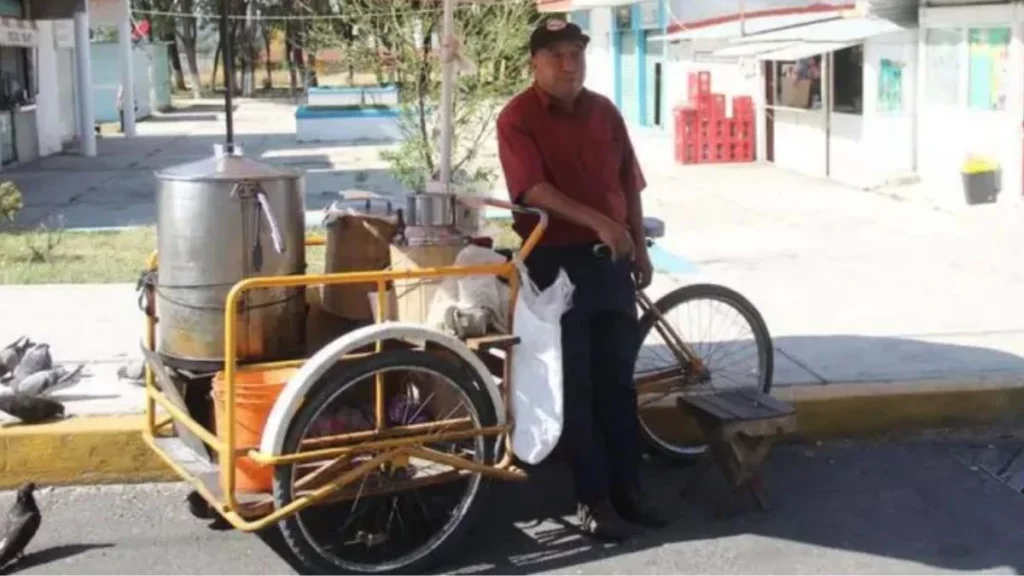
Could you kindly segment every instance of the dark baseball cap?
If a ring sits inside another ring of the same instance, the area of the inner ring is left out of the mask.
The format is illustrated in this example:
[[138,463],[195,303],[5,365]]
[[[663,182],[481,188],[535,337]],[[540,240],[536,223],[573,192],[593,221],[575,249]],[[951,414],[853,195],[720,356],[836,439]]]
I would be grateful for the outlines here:
[[583,33],[578,25],[558,18],[549,18],[538,26],[532,33],[530,39],[530,51],[531,55],[543,49],[556,43],[565,41],[582,43],[586,47],[591,38]]

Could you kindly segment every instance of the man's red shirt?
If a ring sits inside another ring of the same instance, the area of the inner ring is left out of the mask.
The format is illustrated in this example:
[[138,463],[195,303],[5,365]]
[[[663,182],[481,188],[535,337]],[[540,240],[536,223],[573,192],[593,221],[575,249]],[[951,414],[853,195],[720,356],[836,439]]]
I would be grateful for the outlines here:
[[[640,193],[647,185],[636,157],[622,116],[611,101],[603,96],[584,89],[570,112],[534,85],[512,99],[497,117],[497,129],[499,155],[511,201],[519,202],[525,192],[544,181],[574,200],[594,209],[628,228],[627,196]],[[542,245],[557,246],[594,242],[599,240],[595,232],[553,216],[541,241]],[[525,239],[536,224],[536,216],[514,214],[514,230]]]

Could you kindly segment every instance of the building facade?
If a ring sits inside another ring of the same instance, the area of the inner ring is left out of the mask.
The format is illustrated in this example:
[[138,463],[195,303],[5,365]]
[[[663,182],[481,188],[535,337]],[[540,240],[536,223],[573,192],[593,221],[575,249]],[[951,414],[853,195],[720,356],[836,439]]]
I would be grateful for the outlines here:
[[735,0],[684,1],[662,0],[654,6],[644,4],[592,5],[600,0],[561,0],[561,9],[590,31],[593,39],[588,86],[613,98],[630,123],[672,130],[671,109],[686,101],[686,77],[689,70],[710,70],[715,93],[752,96],[757,106],[757,157],[786,169],[867,189],[911,178],[923,180],[922,193],[939,195],[938,201],[963,201],[962,166],[972,156],[994,161],[1001,166],[1001,201],[1015,202],[1024,197],[1024,4],[1020,1],[964,0],[887,0],[812,2],[805,0],[747,0],[741,13]]

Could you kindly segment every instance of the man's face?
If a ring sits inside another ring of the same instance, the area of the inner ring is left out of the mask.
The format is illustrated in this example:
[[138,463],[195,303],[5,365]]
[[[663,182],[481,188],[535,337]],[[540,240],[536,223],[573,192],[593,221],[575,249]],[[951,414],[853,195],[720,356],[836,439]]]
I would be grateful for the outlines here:
[[538,51],[532,58],[535,80],[539,87],[558,99],[571,100],[577,96],[582,88],[586,73],[585,54],[585,47],[582,42],[558,42]]

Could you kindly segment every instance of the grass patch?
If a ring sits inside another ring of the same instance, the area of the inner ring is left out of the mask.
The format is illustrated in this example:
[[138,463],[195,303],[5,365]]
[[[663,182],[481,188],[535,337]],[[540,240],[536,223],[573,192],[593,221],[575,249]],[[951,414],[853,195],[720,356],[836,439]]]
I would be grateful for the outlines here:
[[[130,229],[107,231],[64,231],[60,236],[60,241],[51,249],[46,249],[48,239],[46,233],[38,231],[13,233],[9,232],[0,233],[0,284],[124,283],[136,281],[150,254],[157,246],[155,227],[139,227]],[[519,245],[519,239],[512,230],[509,221],[495,221],[488,224],[482,232],[493,237],[498,247],[514,247]],[[309,273],[322,272],[324,267],[324,247],[308,247],[306,256]],[[308,234],[323,234],[324,230],[310,230]]]

